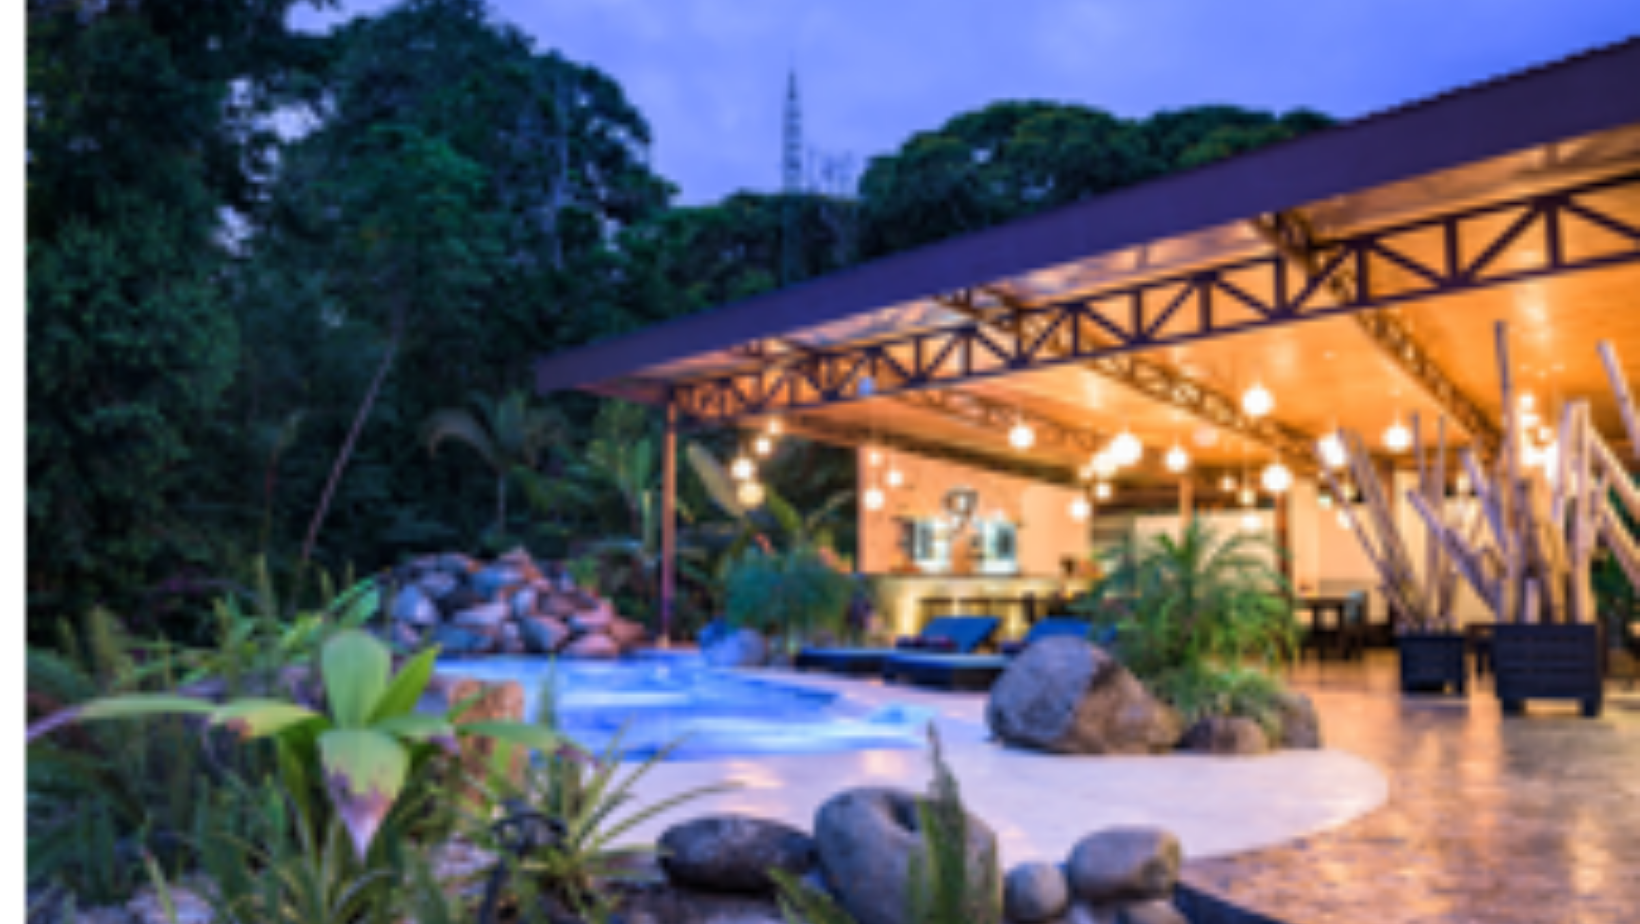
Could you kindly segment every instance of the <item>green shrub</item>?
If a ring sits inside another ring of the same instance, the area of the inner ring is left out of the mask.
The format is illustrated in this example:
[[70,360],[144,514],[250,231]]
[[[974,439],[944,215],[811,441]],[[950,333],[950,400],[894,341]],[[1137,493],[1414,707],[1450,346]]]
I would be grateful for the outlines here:
[[1208,717],[1231,716],[1248,718],[1258,723],[1273,740],[1282,734],[1278,700],[1284,690],[1278,679],[1255,667],[1205,664],[1164,673],[1149,679],[1151,690],[1178,710],[1188,725]]
[[855,590],[854,579],[834,566],[817,547],[803,545],[784,552],[749,549],[735,562],[727,577],[726,619],[733,625],[754,628],[785,639],[789,646],[818,631],[840,632]]

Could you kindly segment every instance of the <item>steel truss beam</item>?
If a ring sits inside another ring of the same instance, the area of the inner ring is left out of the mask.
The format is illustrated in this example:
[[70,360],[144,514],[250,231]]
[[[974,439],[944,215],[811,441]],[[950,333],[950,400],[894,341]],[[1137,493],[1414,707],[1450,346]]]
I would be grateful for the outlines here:
[[[1249,332],[1581,270],[1640,262],[1640,231],[1588,199],[1596,193],[1640,189],[1640,171],[1612,179],[1502,203],[1445,214],[1327,242],[1312,278],[1297,277],[1279,252],[1035,307],[1019,313],[1020,322],[1011,332],[980,321],[941,330],[919,332],[878,342],[827,350],[824,354],[781,357],[747,370],[676,382],[673,391],[682,412],[696,419],[720,421],[942,387],[1022,371],[1095,360],[1154,347]],[[1601,226],[1624,243],[1620,248],[1593,255],[1568,253],[1564,229],[1570,220]],[[1503,259],[1531,231],[1542,235],[1543,257],[1525,269]],[[1397,248],[1432,234],[1439,239],[1441,259],[1426,264]],[[1487,234],[1483,246],[1465,251],[1476,219],[1502,219],[1502,228]],[[1324,298],[1335,275],[1351,271],[1354,282],[1348,298]],[[1379,261],[1408,271],[1390,287],[1371,272]],[[1068,350],[1047,349],[1053,338],[1069,339]]]
[[[1392,310],[1362,311],[1351,316],[1358,328],[1449,417],[1469,433],[1486,456],[1495,450],[1501,438],[1492,416],[1481,404],[1465,393],[1433,358],[1430,352]],[[1310,280],[1319,274],[1326,247],[1307,218],[1298,211],[1272,215],[1252,223],[1254,228]],[[1327,279],[1329,290],[1340,303],[1355,301],[1357,287],[1353,272],[1345,268]]]

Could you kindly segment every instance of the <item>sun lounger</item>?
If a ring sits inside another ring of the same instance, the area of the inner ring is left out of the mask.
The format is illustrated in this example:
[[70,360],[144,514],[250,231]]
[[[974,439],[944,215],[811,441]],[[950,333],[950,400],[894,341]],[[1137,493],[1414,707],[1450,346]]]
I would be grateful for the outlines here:
[[[986,616],[945,616],[931,620],[918,637],[902,641],[902,645],[944,646],[948,654],[970,655],[987,642],[995,634],[1001,622],[998,618]],[[794,667],[799,670],[816,669],[845,674],[875,676],[881,672],[885,659],[900,652],[900,648],[804,648],[794,659]]]
[[1014,654],[1040,639],[1056,636],[1088,637],[1090,627],[1086,621],[1070,617],[1049,617],[1035,624],[1017,645],[1004,645],[1004,653],[995,655],[956,654],[912,651],[896,651],[882,662],[881,675],[886,682],[902,681],[957,690],[988,690],[1009,664]]

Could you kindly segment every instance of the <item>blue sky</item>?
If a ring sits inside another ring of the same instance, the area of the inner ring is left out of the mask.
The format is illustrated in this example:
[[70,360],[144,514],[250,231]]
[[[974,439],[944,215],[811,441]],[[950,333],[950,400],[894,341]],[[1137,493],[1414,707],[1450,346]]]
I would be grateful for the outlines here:
[[[942,0],[491,0],[495,15],[533,34],[541,47],[555,47],[614,76],[652,123],[655,168],[680,187],[682,203],[708,202],[741,188],[770,191],[779,185],[781,112],[788,69],[795,66],[801,84],[806,144],[829,155],[852,155],[857,165],[960,112],[1003,98],[1078,101],[1130,117],[1193,104],[1220,102],[1275,109],[1309,106],[1346,119],[1640,33],[1640,0]],[[343,0],[340,12],[301,16],[310,25],[387,7],[381,0]]]

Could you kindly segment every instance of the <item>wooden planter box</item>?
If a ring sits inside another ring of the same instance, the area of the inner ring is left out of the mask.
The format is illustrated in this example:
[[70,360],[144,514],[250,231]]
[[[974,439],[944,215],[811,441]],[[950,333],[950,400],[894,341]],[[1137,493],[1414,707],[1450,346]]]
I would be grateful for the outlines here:
[[1494,629],[1493,658],[1496,680],[1496,692],[1506,715],[1522,714],[1527,699],[1558,699],[1579,701],[1584,716],[1599,717],[1603,706],[1605,652],[1599,626],[1592,624],[1566,625],[1500,624]]
[[1403,693],[1443,693],[1450,689],[1460,696],[1466,694],[1468,677],[1467,640],[1461,633],[1432,632],[1403,633],[1396,638],[1399,652],[1401,689]]

